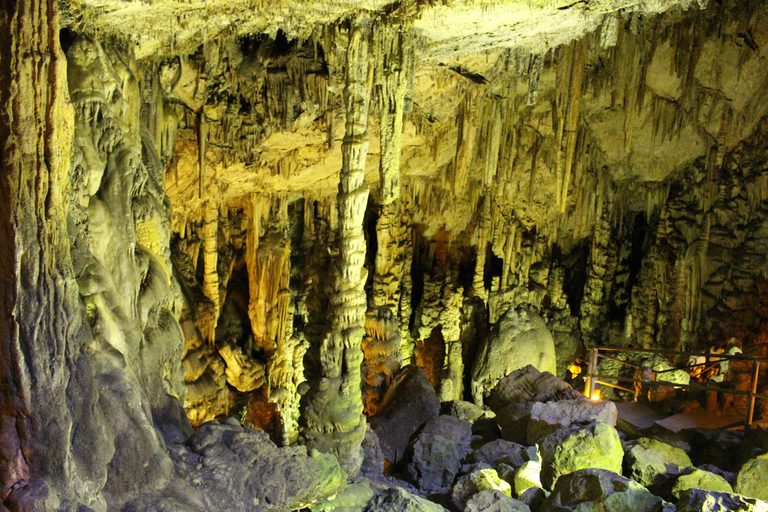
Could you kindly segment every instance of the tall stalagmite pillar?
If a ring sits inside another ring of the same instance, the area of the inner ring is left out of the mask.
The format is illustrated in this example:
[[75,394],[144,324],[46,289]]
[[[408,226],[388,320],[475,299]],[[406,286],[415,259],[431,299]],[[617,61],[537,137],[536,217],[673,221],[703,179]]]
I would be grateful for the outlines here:
[[305,444],[320,451],[335,454],[346,471],[355,475],[363,462],[361,445],[366,429],[361,392],[361,365],[363,358],[361,344],[364,334],[367,300],[364,288],[367,272],[364,267],[366,248],[363,223],[369,192],[365,179],[365,163],[368,149],[367,122],[371,86],[368,53],[369,20],[363,18],[356,22],[349,36],[344,97],[346,109],[346,128],[342,149],[343,158],[337,202],[339,218],[339,248],[330,300],[330,331],[320,350],[321,376],[310,383],[310,389],[304,398],[301,422],[301,433]]

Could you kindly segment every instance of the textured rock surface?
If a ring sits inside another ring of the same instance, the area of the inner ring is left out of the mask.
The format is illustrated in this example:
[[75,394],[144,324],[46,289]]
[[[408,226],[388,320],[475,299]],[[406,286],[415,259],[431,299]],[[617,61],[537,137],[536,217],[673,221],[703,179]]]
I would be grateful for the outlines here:
[[414,483],[421,490],[429,493],[450,487],[461,466],[460,462],[461,458],[454,442],[449,438],[429,433],[420,433],[406,449],[403,461],[404,467],[403,472],[407,479]]
[[582,397],[578,399],[544,403],[533,403],[531,410],[531,415],[528,425],[527,439],[529,445],[533,445],[541,439],[561,428],[569,426],[574,423],[596,421],[610,424],[615,427],[618,414],[616,407],[613,402],[601,400],[597,401]]
[[674,496],[678,498],[683,491],[690,489],[699,489],[707,491],[718,492],[733,493],[733,489],[729,483],[722,476],[695,468],[694,470],[679,477],[674,484],[671,491]]
[[530,512],[531,509],[525,504],[508,496],[498,489],[487,489],[477,493],[469,499],[464,510],[466,512],[480,512],[484,511],[491,512]]
[[481,344],[472,369],[472,395],[476,404],[482,404],[485,398],[500,380],[514,371],[531,365],[542,372],[556,373],[556,359],[554,341],[545,322],[532,306],[522,306],[517,308],[511,308],[501,317],[488,338]]
[[371,419],[371,425],[379,438],[384,457],[394,464],[402,457],[411,438],[423,424],[439,415],[439,402],[433,388],[429,383],[423,370],[413,366],[407,366],[396,375],[394,380],[396,384],[391,386],[383,401],[380,414]]
[[662,500],[652,494],[646,489],[635,482],[610,471],[599,469],[581,469],[562,477],[558,480],[551,494],[541,507],[541,512],[601,511],[610,512],[630,511],[637,512],[649,512],[661,510]]
[[628,476],[642,485],[647,486],[659,485],[677,475],[685,468],[692,466],[691,460],[683,450],[654,439],[642,438],[628,444],[625,448],[625,457],[624,462]]
[[615,428],[608,424],[602,423],[591,423],[583,426],[576,425],[562,429],[544,438],[538,445],[542,461],[541,481],[545,489],[552,489],[559,477],[566,475],[580,469],[589,468],[604,469],[616,473],[620,473],[622,468],[622,461],[624,454],[618,434]]
[[485,490],[497,490],[506,496],[511,498],[511,486],[505,481],[500,478],[495,470],[487,468],[488,469],[477,469],[459,478],[451,491],[451,499],[454,506],[461,510],[465,508],[472,497]]
[[719,512],[732,511],[755,512],[768,510],[768,503],[763,501],[751,498],[746,498],[739,495],[720,492],[713,492],[696,489],[693,489],[682,492],[675,511],[680,512]]
[[756,498],[764,501],[768,501],[768,485],[765,484],[768,482],[768,454],[756,457],[744,464],[738,474],[736,484],[734,488],[736,492],[745,496],[752,498]]
[[391,488],[384,491],[372,500],[368,505],[365,512],[434,512],[445,512],[445,509],[441,506],[411,494],[399,488]]
[[[273,510],[280,507],[294,509],[307,507],[324,502],[344,489],[347,483],[347,475],[333,456],[315,451],[308,454],[306,447],[293,447],[277,448],[264,431],[243,428],[233,419],[223,424],[209,422],[200,427],[184,445],[174,445],[169,448],[174,463],[176,476],[194,486],[190,496],[195,496],[202,506],[192,510]],[[157,497],[145,496],[130,505],[132,510],[161,510],[174,505],[168,489],[157,493]]]

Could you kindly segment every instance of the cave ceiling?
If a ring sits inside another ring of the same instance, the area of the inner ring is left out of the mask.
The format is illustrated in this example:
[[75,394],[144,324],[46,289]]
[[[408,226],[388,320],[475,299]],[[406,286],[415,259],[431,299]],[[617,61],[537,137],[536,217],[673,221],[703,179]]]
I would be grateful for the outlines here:
[[[491,195],[527,228],[545,224],[567,229],[561,215],[570,208],[578,215],[581,187],[599,188],[607,168],[610,181],[631,188],[640,182],[652,185],[628,196],[637,209],[669,175],[701,157],[715,160],[751,133],[765,110],[767,26],[762,12],[727,17],[709,13],[707,26],[719,35],[709,39],[691,21],[704,6],[701,1],[524,1],[484,2],[247,2],[93,1],[71,2],[65,7],[64,24],[75,31],[128,44],[142,69],[158,70],[167,112],[181,119],[174,148],[164,148],[166,156],[174,154],[167,190],[178,215],[198,211],[205,198],[218,197],[224,204],[254,192],[287,196],[321,198],[336,194],[345,116],[342,108],[344,21],[364,11],[372,15],[376,24],[397,26],[407,44],[393,51],[382,38],[371,57],[381,69],[395,52],[413,52],[413,61],[407,71],[406,114],[403,122],[400,172],[412,195],[442,197],[451,208],[417,207],[415,215],[456,234],[466,229],[480,190],[495,181]],[[366,181],[377,188],[381,148],[378,123],[382,102],[373,102]],[[201,156],[199,121],[206,125],[207,144]],[[201,186],[199,167],[201,157],[206,159]],[[499,152],[498,162],[489,163],[491,152]],[[380,75],[375,86],[384,91]],[[456,183],[470,185],[454,191]]]

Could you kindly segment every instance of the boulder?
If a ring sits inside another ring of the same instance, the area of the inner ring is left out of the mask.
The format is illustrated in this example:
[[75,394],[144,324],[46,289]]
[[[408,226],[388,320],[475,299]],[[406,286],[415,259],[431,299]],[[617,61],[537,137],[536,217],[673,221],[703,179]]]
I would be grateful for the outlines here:
[[460,459],[463,459],[471,450],[470,446],[472,439],[472,423],[452,416],[442,415],[428,421],[422,429],[422,433],[437,435],[441,436],[454,442]]
[[533,460],[525,462],[514,474],[513,481],[515,495],[520,496],[523,492],[532,487],[542,487],[541,480],[541,462]]
[[736,483],[737,473],[725,471],[716,466],[712,464],[702,464],[697,466],[700,470],[709,472],[718,475],[722,477],[733,487]]
[[368,423],[365,435],[362,445],[363,453],[363,462],[359,473],[361,476],[373,478],[383,475],[384,471],[384,455],[381,449],[380,443],[377,434]]
[[733,488],[722,476],[695,468],[678,477],[671,490],[672,495],[678,498],[683,491],[690,489],[700,489],[708,491],[733,493]]
[[676,512],[768,512],[768,503],[760,500],[729,493],[707,491],[699,489],[691,489],[682,491],[676,508]]
[[472,370],[472,395],[475,403],[480,405],[491,389],[503,378],[515,370],[531,365],[542,371],[556,373],[556,361],[554,340],[545,322],[532,305],[523,305],[516,308],[512,307],[499,319],[488,337],[481,341]]
[[497,383],[488,397],[488,404],[492,410],[498,414],[499,410],[513,403],[528,403],[545,402],[578,398],[582,395],[566,383],[549,372],[542,372],[531,364],[508,374]]
[[455,442],[445,437],[431,433],[421,432],[409,446],[404,457],[404,466],[403,473],[405,477],[424,492],[436,492],[449,487],[452,483],[461,466],[459,454]]
[[662,509],[662,500],[637,483],[609,470],[588,468],[575,471],[558,479],[551,494],[545,501],[541,508],[541,512],[591,512],[656,512]]
[[566,427],[574,423],[595,421],[616,425],[618,413],[616,406],[612,401],[592,400],[585,397],[575,399],[532,404],[527,430],[527,440],[529,445],[534,444],[541,439],[561,428]]
[[738,474],[735,489],[737,493],[750,498],[755,498],[761,500],[768,501],[768,454],[764,454],[750,460],[744,464]]
[[[342,491],[347,483],[347,476],[334,456],[312,450],[308,453],[306,447],[298,446],[278,448],[269,438],[267,432],[242,427],[233,418],[224,423],[206,422],[189,438],[185,445],[170,445],[169,451],[175,467],[176,477],[191,483],[204,506],[204,510],[252,511],[283,509],[299,509],[323,502]],[[143,510],[177,510],[168,503],[169,508],[144,506]]]
[[480,448],[476,450],[466,457],[466,463],[471,464],[484,463],[494,467],[503,459],[505,463],[515,468],[520,467],[527,459],[527,452],[525,446],[512,442],[500,439],[485,444]]
[[494,469],[486,468],[475,470],[463,476],[457,481],[452,490],[451,499],[454,506],[459,509],[463,510],[471,498],[476,494],[482,491],[494,489],[511,498],[511,487],[509,483],[501,479]]
[[393,487],[385,490],[372,499],[364,510],[364,512],[446,512],[442,506],[411,494],[403,489],[397,487]]
[[438,398],[423,369],[410,365],[405,367],[393,377],[391,384],[382,400],[380,413],[370,419],[370,424],[377,435],[385,458],[393,463],[397,463],[405,452],[411,438],[418,429],[429,420],[439,415],[440,405]]
[[526,504],[512,498],[497,489],[488,489],[479,492],[470,498],[464,510],[466,512],[530,512],[530,508]]
[[333,498],[329,500],[310,507],[311,512],[363,512],[373,498],[388,488],[384,485],[365,478],[358,477],[351,480],[343,491]]
[[535,512],[539,512],[549,494],[548,492],[541,488],[537,487],[531,487],[518,496],[518,500],[528,505],[531,510]]
[[512,403],[499,410],[496,417],[496,422],[501,431],[501,437],[506,440],[521,443],[528,443],[528,426],[530,419],[533,404],[525,403]]
[[459,400],[452,401],[444,402],[441,405],[441,415],[448,415],[471,422],[475,421],[483,416],[485,412],[484,410],[473,403]]
[[542,461],[541,481],[545,489],[552,489],[559,477],[584,468],[598,468],[620,473],[624,454],[618,433],[614,427],[608,424],[593,422],[585,425],[574,425],[559,430],[541,440],[538,446]]
[[680,474],[683,469],[692,466],[691,460],[683,450],[657,440],[648,438],[642,438],[626,444],[624,465],[626,470],[625,474],[642,485],[647,486],[657,486],[665,483],[672,478]]
[[528,443],[528,425],[534,404],[564,400],[576,400],[581,395],[568,384],[547,372],[542,373],[532,366],[527,366],[512,373],[501,380],[491,392],[488,398],[488,402],[491,408],[496,415],[496,420],[501,430],[503,438],[507,440],[522,443]]

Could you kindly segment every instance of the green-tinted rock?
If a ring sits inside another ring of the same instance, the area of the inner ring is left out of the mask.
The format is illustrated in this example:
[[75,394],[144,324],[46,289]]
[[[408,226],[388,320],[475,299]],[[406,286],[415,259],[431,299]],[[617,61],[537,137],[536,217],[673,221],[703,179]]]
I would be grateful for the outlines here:
[[479,469],[461,477],[454,486],[452,492],[452,500],[454,505],[459,509],[463,509],[472,496],[481,491],[489,489],[495,489],[500,491],[507,496],[511,497],[511,487],[509,483],[501,479],[498,474],[494,469]]
[[695,469],[691,472],[680,476],[673,486],[671,491],[673,495],[679,498],[681,492],[690,489],[700,489],[710,491],[732,493],[733,491],[732,487],[722,476],[706,471]]
[[598,469],[582,469],[559,478],[552,493],[546,500],[541,508],[541,512],[656,512],[661,510],[662,500],[637,483],[614,472]]
[[517,496],[521,495],[526,489],[533,487],[542,487],[540,474],[541,472],[541,463],[537,461],[527,461],[514,473],[514,491]]
[[374,497],[387,488],[383,485],[365,478],[357,478],[350,482],[344,490],[339,495],[332,499],[310,507],[311,512],[362,512]]
[[738,494],[757,499],[768,501],[768,454],[764,454],[750,460],[744,464],[738,474],[735,490]]
[[757,499],[744,497],[737,494],[705,491],[700,489],[689,489],[691,490],[682,491],[677,505],[676,512],[768,512],[768,503]]
[[624,454],[618,434],[615,428],[608,424],[594,422],[583,426],[576,425],[562,429],[544,438],[539,444],[539,450],[542,460],[541,481],[545,489],[552,489],[555,483],[559,477],[580,469],[589,468],[598,468],[620,473]]
[[691,460],[683,450],[657,440],[648,438],[642,438],[627,445],[624,464],[626,469],[625,475],[645,486],[651,486],[661,484],[674,475],[679,474],[682,469],[692,466]]

